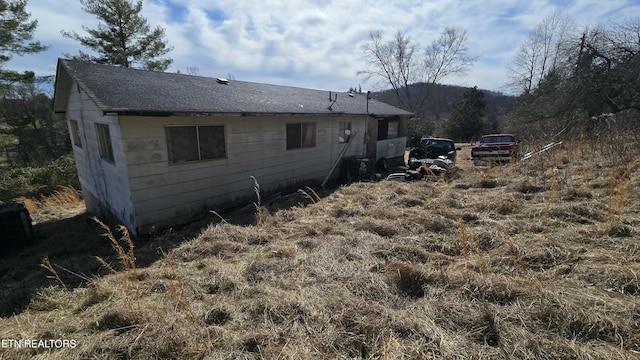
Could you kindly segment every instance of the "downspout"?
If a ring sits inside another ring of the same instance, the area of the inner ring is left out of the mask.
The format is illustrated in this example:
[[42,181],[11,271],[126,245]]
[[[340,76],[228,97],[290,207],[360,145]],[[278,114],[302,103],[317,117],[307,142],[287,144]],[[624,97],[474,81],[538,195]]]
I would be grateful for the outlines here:
[[368,156],[369,150],[368,148],[369,146],[370,141],[369,136],[370,138],[369,129],[369,107],[370,91],[367,91],[366,98],[366,113],[364,121],[364,129],[365,127],[364,140],[365,156]]

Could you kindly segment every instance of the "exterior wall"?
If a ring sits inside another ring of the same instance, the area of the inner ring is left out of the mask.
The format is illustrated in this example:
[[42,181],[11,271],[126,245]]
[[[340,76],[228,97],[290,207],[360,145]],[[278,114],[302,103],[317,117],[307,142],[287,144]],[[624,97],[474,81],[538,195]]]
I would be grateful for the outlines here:
[[377,140],[378,136],[378,122],[382,119],[376,118],[370,119],[368,127],[370,136],[369,143],[368,157],[377,160],[385,158],[391,163],[397,163],[401,166],[404,162],[404,156],[406,148],[407,138],[406,139],[408,117],[400,116],[398,119],[398,137],[390,139]]
[[377,141],[376,151],[376,159],[384,158],[389,160],[398,158],[399,157],[404,157],[406,146],[406,137],[392,138],[394,139],[381,140]]
[[[135,229],[127,176],[125,158],[123,151],[123,144],[118,123],[117,116],[104,116],[91,99],[74,84],[70,93],[66,116],[71,133],[70,120],[77,120],[81,147],[72,145],[74,156],[86,206],[88,211],[104,217],[115,216],[119,222],[131,229]],[[108,124],[115,161],[111,162],[100,157],[99,153],[95,123]]]
[[[321,181],[326,177],[345,145],[338,141],[339,121],[352,121],[352,132],[357,132],[345,156],[365,156],[366,117],[360,116],[215,116],[203,117],[130,117],[122,116],[120,120],[128,179],[131,191],[131,198],[135,208],[135,227],[145,232],[153,226],[165,226],[188,220],[191,216],[211,209],[218,211],[255,200],[252,176],[256,178],[264,192],[272,192],[282,188],[298,186],[306,181]],[[165,127],[173,125],[225,125],[226,158],[169,165]],[[286,123],[312,122],[316,123],[316,147],[286,150]]]

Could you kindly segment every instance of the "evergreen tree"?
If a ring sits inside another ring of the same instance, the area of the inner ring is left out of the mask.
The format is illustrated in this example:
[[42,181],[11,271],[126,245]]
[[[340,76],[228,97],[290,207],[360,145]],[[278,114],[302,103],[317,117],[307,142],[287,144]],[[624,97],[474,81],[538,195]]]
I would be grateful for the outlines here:
[[73,31],[62,31],[62,36],[79,41],[81,45],[95,52],[95,56],[80,51],[78,55],[70,57],[77,59],[101,63],[117,65],[127,67],[140,67],[148,70],[165,71],[173,61],[171,58],[160,58],[172,50],[164,39],[165,30],[159,26],[152,30],[144,17],[140,15],[142,8],[142,0],[138,0],[134,2],[127,0],[80,0],[85,12],[96,16],[101,21],[96,29],[82,28],[90,35],[82,36]]
[[26,10],[27,0],[0,0],[0,152],[2,157],[6,157],[12,165],[24,166],[46,161],[57,152],[51,146],[54,138],[49,130],[53,129],[51,106],[51,99],[42,92],[37,91],[37,86],[39,82],[32,71],[21,73],[4,68],[4,65],[16,55],[20,56],[43,51],[48,48],[37,41],[32,41],[33,34],[37,26],[37,20],[30,20],[30,15]]
[[12,59],[13,55],[21,55],[43,51],[47,48],[40,43],[31,41],[35,30],[37,26],[37,20],[30,20],[30,14],[26,12],[27,0],[0,0],[0,80],[6,89],[7,82],[12,83],[18,81],[31,80],[35,77],[33,72],[26,72],[22,74],[18,74],[17,72],[4,69],[4,64]]
[[455,106],[451,119],[447,123],[445,131],[447,136],[458,141],[471,141],[481,136],[484,130],[484,126],[483,122],[485,114],[484,113],[486,104],[484,100],[484,92],[476,87],[467,89],[463,96],[463,100]]
[[53,77],[37,78],[32,81],[24,81],[12,84],[5,90],[4,95],[0,100],[0,134],[5,140],[1,142],[3,154],[11,165],[16,167],[33,166],[42,166],[54,159],[68,153],[70,149],[67,130],[65,122],[56,121],[52,109],[52,100],[46,93],[45,89],[52,86]]

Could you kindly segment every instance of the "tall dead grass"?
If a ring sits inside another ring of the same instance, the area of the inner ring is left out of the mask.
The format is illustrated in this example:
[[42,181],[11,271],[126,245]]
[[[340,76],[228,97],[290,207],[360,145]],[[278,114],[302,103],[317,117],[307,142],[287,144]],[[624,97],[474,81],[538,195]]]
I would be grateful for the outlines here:
[[70,186],[64,186],[50,195],[37,198],[20,198],[29,212],[32,213],[42,209],[53,208],[72,204],[76,204],[82,201],[81,193],[76,189]]
[[97,218],[93,216],[93,220],[104,230],[104,235],[110,242],[112,247],[116,254],[121,266],[121,271],[114,269],[114,267],[101,257],[96,257],[96,260],[113,274],[120,275],[122,289],[126,295],[127,299],[126,303],[129,307],[135,304],[135,309],[131,308],[130,311],[139,311],[142,309],[141,298],[138,279],[138,273],[136,265],[134,250],[134,244],[129,232],[125,226],[118,226],[118,229],[122,234],[121,240],[125,243],[127,248],[125,249],[116,238],[111,230],[107,225]]
[[[80,348],[50,352],[48,359],[96,358],[317,359],[612,359],[637,358],[640,353],[639,297],[640,249],[636,238],[603,231],[614,219],[634,233],[640,222],[634,208],[640,205],[638,166],[597,167],[596,151],[587,138],[555,150],[547,158],[484,169],[460,162],[462,176],[447,183],[419,181],[410,183],[387,182],[351,184],[322,198],[309,189],[300,192],[304,205],[258,214],[253,226],[224,221],[206,226],[199,234],[183,235],[188,241],[163,255],[161,260],[142,269],[135,264],[134,246],[156,246],[153,239],[144,239],[135,244],[124,234],[122,239],[107,235],[116,255],[114,259],[102,258],[111,273],[95,280],[90,289],[74,292],[58,287],[40,295],[41,304],[9,320],[0,319],[0,331],[11,336],[43,336],[27,323],[45,322],[62,314],[72,325],[50,324],[57,337],[82,337]],[[266,208],[258,197],[255,213]],[[22,353],[11,348],[8,356]]]

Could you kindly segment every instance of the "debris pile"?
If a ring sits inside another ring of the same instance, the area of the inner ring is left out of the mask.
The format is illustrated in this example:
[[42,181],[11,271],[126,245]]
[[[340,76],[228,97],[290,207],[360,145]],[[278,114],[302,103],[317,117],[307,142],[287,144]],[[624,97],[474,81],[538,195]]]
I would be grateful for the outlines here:
[[457,168],[453,161],[443,156],[441,156],[435,159],[412,159],[411,162],[412,167],[419,166],[414,170],[408,169],[403,173],[392,173],[387,176],[386,180],[391,181],[410,181],[419,180],[438,179],[442,177],[450,178],[455,175]]

